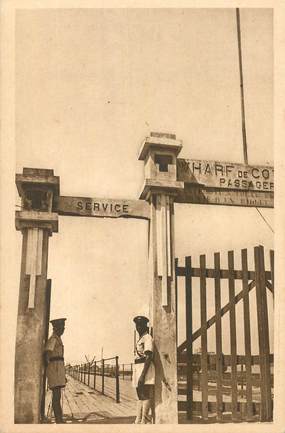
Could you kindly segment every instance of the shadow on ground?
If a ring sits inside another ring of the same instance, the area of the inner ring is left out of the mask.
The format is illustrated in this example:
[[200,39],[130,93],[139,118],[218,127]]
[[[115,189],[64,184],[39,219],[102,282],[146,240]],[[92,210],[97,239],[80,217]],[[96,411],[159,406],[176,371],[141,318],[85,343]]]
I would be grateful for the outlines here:
[[[99,413],[90,413],[84,417],[80,417],[72,416],[64,417],[64,423],[69,424],[133,424],[135,419],[135,416],[123,417],[107,417]],[[42,424],[54,424],[55,422],[54,418],[53,417],[51,418],[47,418],[46,417]]]

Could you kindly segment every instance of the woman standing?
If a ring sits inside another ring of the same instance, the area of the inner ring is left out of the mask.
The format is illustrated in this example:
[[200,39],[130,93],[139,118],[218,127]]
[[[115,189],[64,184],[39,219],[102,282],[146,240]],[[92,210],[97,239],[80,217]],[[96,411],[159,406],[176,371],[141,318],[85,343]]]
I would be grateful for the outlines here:
[[148,415],[152,405],[154,391],[155,375],[155,370],[153,360],[153,340],[149,332],[148,324],[149,319],[144,316],[136,316],[133,320],[136,326],[136,329],[139,335],[139,339],[136,344],[136,348],[133,375],[133,385],[136,389],[138,398],[137,407],[137,414],[135,422],[137,424],[144,424],[151,423],[151,417]]

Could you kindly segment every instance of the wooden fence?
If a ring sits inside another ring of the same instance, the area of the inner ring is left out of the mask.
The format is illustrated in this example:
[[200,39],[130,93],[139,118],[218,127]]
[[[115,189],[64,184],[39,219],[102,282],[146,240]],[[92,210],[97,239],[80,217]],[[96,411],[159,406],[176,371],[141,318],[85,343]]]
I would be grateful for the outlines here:
[[[178,392],[180,396],[186,396],[186,400],[178,402],[178,410],[186,413],[188,419],[193,419],[194,415],[199,417],[203,422],[216,421],[225,421],[228,415],[231,421],[271,421],[273,414],[273,399],[272,395],[273,381],[273,375],[271,371],[273,366],[273,354],[270,354],[269,337],[269,325],[267,299],[267,291],[274,295],[274,252],[270,250],[270,270],[266,272],[264,261],[264,250],[262,246],[254,247],[254,271],[248,271],[248,256],[246,248],[241,251],[241,270],[235,270],[233,250],[228,252],[227,269],[221,269],[220,253],[214,253],[214,268],[206,267],[206,255],[200,255],[200,267],[193,267],[191,257],[185,257],[185,266],[179,266],[176,258],[176,288],[177,304],[179,300],[178,278],[183,277],[185,281],[186,340],[178,348]],[[257,328],[259,355],[252,356],[251,325],[252,308],[249,298],[249,292],[255,288],[256,294]],[[242,300],[243,304],[243,311],[244,355],[237,355],[237,327],[236,304]],[[200,313],[200,328],[193,332],[193,278],[198,279],[199,285]],[[207,279],[214,279],[215,314],[211,317],[207,318]],[[208,330],[215,325],[215,354],[208,354]],[[228,303],[221,307],[221,279],[227,280]],[[222,349],[222,334],[229,338],[230,354],[225,356]],[[193,343],[200,337],[201,352],[197,354],[193,354]],[[229,329],[222,329],[222,317],[229,312]],[[240,280],[243,288],[236,294],[235,280]],[[256,396],[258,387],[258,399]],[[211,399],[214,394],[215,400]]]

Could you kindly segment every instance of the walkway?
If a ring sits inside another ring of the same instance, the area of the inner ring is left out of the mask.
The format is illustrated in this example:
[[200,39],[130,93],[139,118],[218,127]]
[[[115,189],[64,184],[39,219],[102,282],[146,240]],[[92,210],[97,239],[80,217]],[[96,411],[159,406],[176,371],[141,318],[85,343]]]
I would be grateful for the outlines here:
[[[100,391],[95,390],[67,375],[68,382],[63,393],[63,407],[64,419],[66,423],[91,423],[114,424],[120,424],[125,423],[130,424],[134,422],[136,411],[136,396],[135,389],[133,389],[130,380],[120,380],[120,403],[116,403],[114,396],[115,381],[113,378],[105,377],[105,391],[106,395],[102,395]],[[55,422],[51,414],[51,392],[48,391],[46,397],[46,410],[47,418],[46,423]]]

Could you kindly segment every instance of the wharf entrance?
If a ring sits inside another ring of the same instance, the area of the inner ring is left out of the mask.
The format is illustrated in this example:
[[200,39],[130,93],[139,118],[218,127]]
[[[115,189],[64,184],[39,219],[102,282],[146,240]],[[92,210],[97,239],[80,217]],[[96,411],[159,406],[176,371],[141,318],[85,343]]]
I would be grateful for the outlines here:
[[[60,196],[60,180],[51,169],[24,168],[22,174],[16,174],[16,184],[21,200],[21,211],[16,211],[16,229],[22,232],[23,238],[16,343],[15,384],[15,423],[39,423],[41,419],[41,404],[44,391],[43,382],[43,351],[49,311],[48,273],[48,248],[50,236],[58,231],[58,216],[76,216],[114,218],[138,218],[146,220],[148,225],[148,282],[151,295],[150,321],[155,345],[156,374],[155,393],[155,423],[160,424],[178,424],[177,395],[177,340],[176,336],[177,308],[175,292],[175,281],[178,276],[186,276],[187,288],[192,277],[191,267],[186,266],[186,275],[175,266],[174,203],[182,203],[272,208],[274,199],[273,167],[214,161],[201,161],[178,158],[183,143],[174,134],[162,133],[152,133],[143,141],[138,157],[144,164],[145,177],[141,192],[138,200],[124,200]],[[202,415],[205,420],[212,406],[207,399],[208,392],[206,388],[207,342],[205,303],[207,269],[203,259],[200,264],[201,299],[202,341],[201,376],[203,383]],[[264,377],[262,396],[267,396],[260,406],[261,420],[271,420],[272,408],[268,402],[270,391],[268,370],[270,361],[266,339],[260,342],[260,359],[261,373]],[[264,325],[266,317],[264,299],[263,269],[260,264],[256,270],[255,281],[260,299],[258,317],[258,331],[262,339],[265,332]],[[235,273],[233,265],[229,263],[227,276],[229,283],[231,327],[231,342],[234,335],[234,288]],[[232,342],[231,360],[233,394],[232,412],[234,418],[240,407],[236,401],[236,378],[233,360],[239,359]],[[187,412],[192,398],[187,387]],[[178,351],[179,357],[187,346],[189,355],[189,336],[187,345]],[[228,408],[220,406],[221,398],[219,393],[219,413]],[[250,403],[247,414],[254,410],[255,406]],[[216,367],[221,369],[220,359]],[[187,358],[188,367],[192,361]],[[222,274],[214,280],[223,278]],[[243,282],[247,281],[243,273]],[[192,380],[189,375],[188,385]]]

